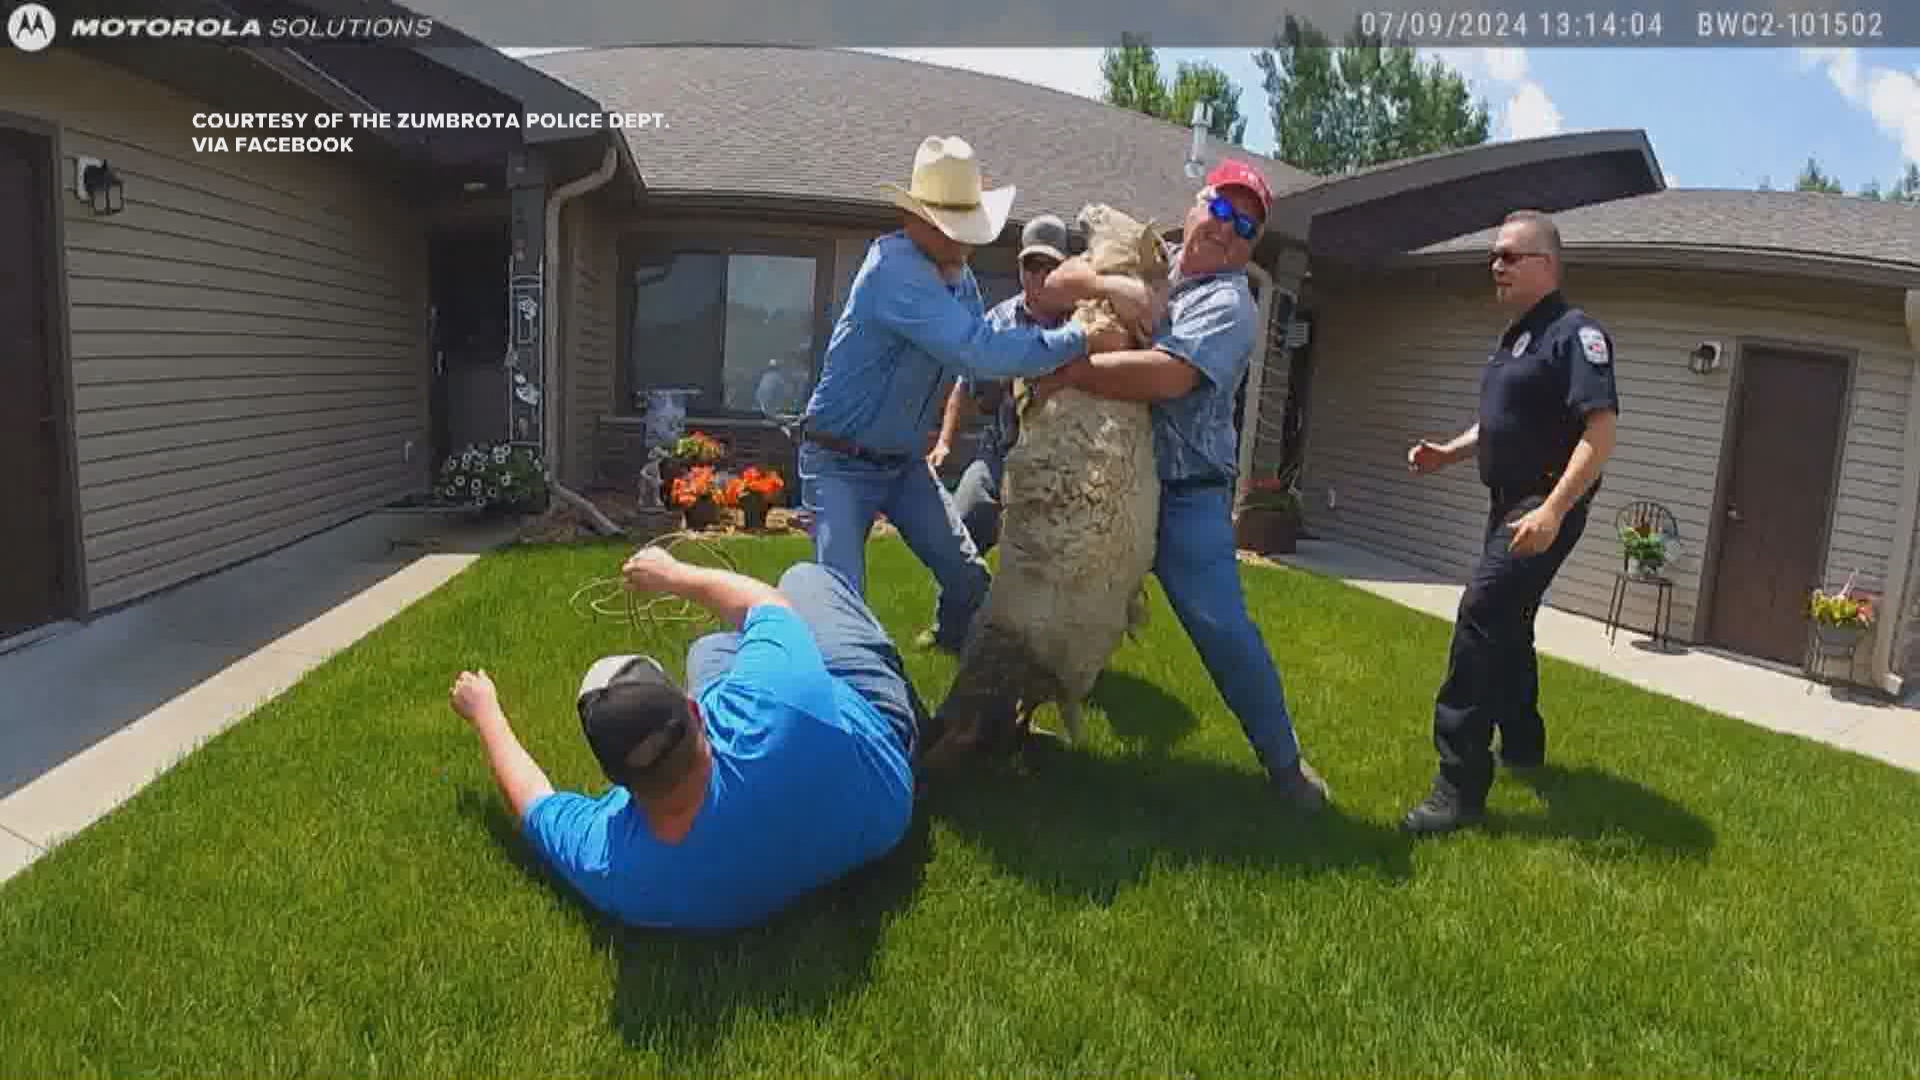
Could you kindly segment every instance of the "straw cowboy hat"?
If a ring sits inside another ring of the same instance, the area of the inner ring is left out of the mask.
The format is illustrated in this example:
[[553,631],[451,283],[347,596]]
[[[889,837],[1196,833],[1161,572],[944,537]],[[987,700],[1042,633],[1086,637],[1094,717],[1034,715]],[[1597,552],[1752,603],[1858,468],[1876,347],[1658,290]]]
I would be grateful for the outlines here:
[[897,205],[925,219],[955,241],[975,245],[988,245],[998,237],[1008,218],[1017,191],[1013,184],[983,192],[980,170],[971,145],[959,137],[930,137],[922,142],[915,156],[911,189],[891,183],[883,184]]

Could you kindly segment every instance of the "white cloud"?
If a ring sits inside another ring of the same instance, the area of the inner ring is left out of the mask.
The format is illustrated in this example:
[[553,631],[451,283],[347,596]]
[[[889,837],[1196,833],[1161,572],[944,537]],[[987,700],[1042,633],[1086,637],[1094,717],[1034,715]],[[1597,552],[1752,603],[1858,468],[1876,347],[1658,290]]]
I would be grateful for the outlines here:
[[1562,117],[1540,84],[1529,81],[1522,84],[1509,101],[1507,108],[1507,134],[1510,139],[1523,139],[1549,136],[1562,131]]
[[1477,49],[1421,49],[1422,59],[1438,59],[1461,74],[1475,95],[1498,103],[1494,110],[1496,138],[1527,139],[1557,134],[1563,130],[1563,118],[1542,85],[1529,77],[1529,59],[1527,50],[1518,48],[1481,48]]
[[1001,76],[1098,100],[1104,92],[1104,80],[1100,71],[1101,48],[868,48],[859,51]]
[[1884,67],[1862,65],[1860,51],[1852,48],[1798,49],[1798,64],[1802,71],[1819,66],[1845,100],[1868,113],[1880,129],[1899,145],[1904,159],[1920,162],[1920,68],[1911,73]]

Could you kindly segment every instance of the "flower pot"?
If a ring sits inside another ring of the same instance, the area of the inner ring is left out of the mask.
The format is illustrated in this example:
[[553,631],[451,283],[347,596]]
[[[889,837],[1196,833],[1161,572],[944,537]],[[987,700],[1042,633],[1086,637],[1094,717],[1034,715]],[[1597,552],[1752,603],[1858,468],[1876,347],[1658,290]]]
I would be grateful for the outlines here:
[[697,531],[705,529],[717,524],[720,514],[720,508],[712,498],[702,497],[683,509],[683,517],[688,530]]
[[1241,509],[1235,523],[1236,547],[1265,555],[1294,553],[1301,521],[1298,511],[1251,507]]
[[741,501],[744,528],[748,530],[760,530],[766,527],[769,509],[769,504],[765,499],[746,498]]
[[1829,623],[1813,622],[1817,651],[1823,656],[1842,656],[1852,654],[1869,628],[1857,625],[1838,625]]
[[1664,559],[1654,559],[1644,560],[1636,559],[1631,561],[1631,572],[1633,576],[1643,578],[1655,578],[1660,574],[1665,564]]

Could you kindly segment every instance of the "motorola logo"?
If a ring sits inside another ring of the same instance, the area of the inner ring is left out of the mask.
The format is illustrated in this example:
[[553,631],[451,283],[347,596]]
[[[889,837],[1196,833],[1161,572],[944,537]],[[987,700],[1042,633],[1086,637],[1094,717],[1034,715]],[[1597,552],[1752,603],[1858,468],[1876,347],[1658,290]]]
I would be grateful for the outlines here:
[[37,3],[24,3],[15,8],[7,20],[7,34],[13,45],[24,51],[36,52],[44,49],[52,43],[56,33],[56,20],[49,9]]

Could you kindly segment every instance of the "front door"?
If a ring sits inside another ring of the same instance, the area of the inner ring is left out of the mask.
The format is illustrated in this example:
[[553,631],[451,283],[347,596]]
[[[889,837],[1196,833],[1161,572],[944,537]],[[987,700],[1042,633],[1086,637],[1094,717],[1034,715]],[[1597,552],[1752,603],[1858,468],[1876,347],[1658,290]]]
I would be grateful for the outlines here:
[[62,435],[65,422],[55,384],[53,327],[50,323],[50,185],[51,154],[44,138],[0,127],[0,464],[0,548],[8,563],[0,578],[0,640],[48,624],[67,614],[65,483]]
[[1844,420],[1848,371],[1843,358],[1771,348],[1743,348],[1725,498],[1719,523],[1719,556],[1714,574],[1708,637],[1712,642],[1744,655],[1794,664],[1802,663],[1808,646],[1805,614],[1809,591],[1821,580],[1834,497],[1835,467]]

